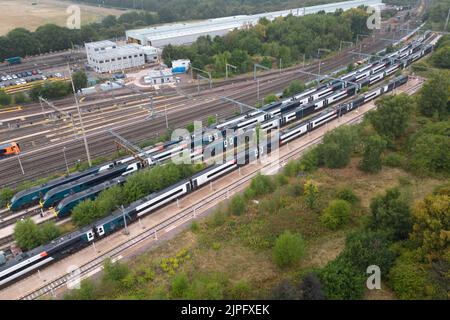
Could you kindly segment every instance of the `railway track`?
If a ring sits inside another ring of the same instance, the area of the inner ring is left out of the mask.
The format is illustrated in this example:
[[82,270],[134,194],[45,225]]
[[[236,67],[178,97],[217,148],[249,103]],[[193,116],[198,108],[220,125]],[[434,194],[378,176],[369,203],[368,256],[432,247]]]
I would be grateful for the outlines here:
[[[21,160],[27,172],[25,176],[17,179],[21,174],[17,161],[15,164],[10,162],[11,166],[2,165],[2,171],[16,172],[15,181],[9,181],[4,183],[7,185],[12,185],[18,181],[22,181],[28,179],[36,178],[50,172],[63,171],[65,166],[60,148],[57,152],[51,150],[43,155],[23,156]],[[177,110],[179,114],[168,114],[169,122],[172,127],[178,127],[186,124],[193,120],[206,120],[207,116],[216,113],[222,116],[228,116],[234,113],[235,109],[223,111],[225,104],[221,102],[213,102],[198,108],[188,115],[182,112],[187,108]],[[134,143],[138,143],[165,131],[165,120],[160,118],[150,122],[136,122],[131,126],[118,128],[119,133]],[[114,151],[113,139],[106,134],[99,133],[96,137],[89,137],[89,142],[93,158],[109,154]],[[275,90],[282,88],[294,78],[309,79],[309,77],[303,76],[298,76],[294,74],[290,76],[283,76],[282,79],[261,84],[260,91],[261,96]],[[84,151],[84,147],[79,139],[69,144],[73,147],[66,151],[69,162],[74,163]],[[222,94],[249,104],[253,103],[255,99],[255,94],[253,90],[250,92],[245,92],[231,95],[224,92]],[[351,57],[343,57],[332,61],[321,69],[325,72],[329,72],[339,66],[346,65]],[[247,91],[252,85],[256,90],[254,82],[250,82],[248,87],[241,90]],[[310,71],[314,72],[318,66],[311,66]],[[372,51],[377,46],[370,46],[368,49]],[[47,168],[47,170],[42,170],[42,168]],[[378,47],[383,44],[379,43]]]

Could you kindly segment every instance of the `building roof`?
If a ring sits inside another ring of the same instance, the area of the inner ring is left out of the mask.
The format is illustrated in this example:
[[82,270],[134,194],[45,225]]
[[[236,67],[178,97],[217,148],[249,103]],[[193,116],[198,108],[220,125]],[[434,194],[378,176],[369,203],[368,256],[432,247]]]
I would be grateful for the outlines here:
[[166,24],[158,26],[131,30],[126,31],[127,37],[144,38],[151,41],[181,37],[188,35],[203,34],[216,31],[225,30],[232,30],[236,28],[241,28],[246,25],[255,24],[263,17],[272,20],[277,17],[290,15],[299,16],[306,14],[316,13],[320,11],[332,12],[340,8],[344,10],[357,7],[361,5],[372,6],[382,6],[382,0],[354,0],[300,8],[291,9],[252,15],[242,15],[197,21],[190,22]]
[[148,77],[153,78],[159,78],[172,77],[173,75],[171,71],[169,70],[150,70],[149,73]]
[[142,54],[142,51],[134,46],[130,45],[125,45],[121,46],[117,46],[115,49],[113,49],[102,51],[95,52],[91,54],[92,57],[96,59],[110,59],[118,57],[131,55]]
[[112,41],[108,40],[103,40],[105,41],[101,41],[85,43],[85,46],[88,47],[88,46],[92,48],[101,48],[113,46],[116,46],[116,43]]

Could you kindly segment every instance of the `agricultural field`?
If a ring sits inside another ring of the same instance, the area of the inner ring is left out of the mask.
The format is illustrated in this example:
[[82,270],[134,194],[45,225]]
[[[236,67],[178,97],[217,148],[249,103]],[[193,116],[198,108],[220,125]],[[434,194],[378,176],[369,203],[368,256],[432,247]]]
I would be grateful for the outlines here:
[[[33,31],[38,27],[47,23],[53,23],[62,26],[66,26],[66,20],[69,15],[65,12],[72,3],[66,1],[48,0],[13,0],[0,0],[0,7],[3,12],[8,12],[8,15],[3,15],[0,21],[0,35],[5,35],[12,29],[20,27]],[[81,7],[81,21],[82,25],[95,22],[99,22],[108,15],[119,16],[125,12],[124,10],[98,7],[81,4],[75,4]],[[37,4],[33,5],[34,1]]]

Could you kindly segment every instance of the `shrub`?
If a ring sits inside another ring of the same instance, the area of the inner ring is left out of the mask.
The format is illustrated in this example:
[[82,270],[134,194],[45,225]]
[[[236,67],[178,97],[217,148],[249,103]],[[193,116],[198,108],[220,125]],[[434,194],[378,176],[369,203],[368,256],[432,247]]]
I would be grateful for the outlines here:
[[288,184],[289,182],[288,178],[285,175],[279,174],[275,176],[275,181],[278,186],[282,186]]
[[345,260],[339,257],[337,259],[328,263],[318,274],[320,280],[323,286],[327,298],[337,300],[361,299],[363,295],[366,281],[365,276],[359,272],[350,264]]
[[319,163],[331,168],[340,168],[346,166],[350,162],[350,158],[355,146],[358,142],[357,128],[352,126],[341,126],[325,134],[323,141],[317,148]]
[[304,184],[303,188],[303,192],[305,197],[305,201],[307,205],[310,209],[314,209],[316,206],[319,195],[319,191],[317,185],[313,182],[311,180],[307,180]]
[[250,186],[250,188],[253,192],[254,196],[260,196],[272,192],[275,188],[274,184],[272,180],[269,176],[259,174],[254,178],[252,180]]
[[111,283],[116,284],[125,278],[130,272],[130,271],[127,265],[119,262],[112,262],[111,259],[106,259],[103,265],[103,272],[102,281],[105,283]]
[[435,290],[430,282],[430,280],[427,275],[426,266],[417,261],[412,252],[404,252],[396,261],[389,274],[389,281],[390,287],[400,299],[404,299],[408,300],[413,299],[425,299],[436,298],[433,297]]
[[193,233],[197,233],[200,229],[200,228],[197,222],[195,221],[193,222],[192,222],[191,226],[191,230]]
[[284,166],[283,170],[283,174],[289,177],[296,177],[299,171],[299,163],[296,161],[291,160]]
[[352,204],[357,204],[355,203],[359,202],[359,199],[355,194],[351,188],[347,187],[340,189],[337,193],[336,198],[347,201],[348,202]]
[[241,280],[242,281],[238,281],[230,290],[229,294],[231,299],[234,300],[246,300],[250,298],[251,292],[251,287],[247,281]]
[[366,273],[367,267],[371,265],[376,265],[380,267],[382,274],[387,274],[392,266],[395,259],[395,254],[390,248],[391,243],[385,232],[376,232],[363,230],[361,231],[352,233],[347,236],[345,248],[341,255],[343,259],[347,261],[356,268],[359,272]]
[[319,165],[319,155],[318,150],[316,147],[305,152],[299,162],[297,172],[298,174],[298,171],[311,172],[315,170]]
[[0,192],[0,208],[6,207],[6,206],[10,201],[14,195],[14,191],[12,189],[8,188],[2,188]]
[[29,250],[34,248],[40,245],[42,237],[37,225],[35,223],[31,218],[26,218],[28,219],[21,220],[16,223],[14,230],[13,237],[19,247],[23,250]]
[[383,164],[387,166],[394,167],[403,167],[404,157],[397,153],[392,152],[385,156],[383,160]]
[[231,200],[228,207],[228,211],[232,214],[238,216],[242,215],[245,212],[246,208],[246,203],[242,195],[235,195]]
[[411,212],[408,203],[403,199],[401,197],[400,191],[396,188],[387,189],[386,194],[377,196],[372,199],[370,204],[371,214],[369,222],[369,227],[373,230],[379,230],[388,232],[395,240],[399,240],[406,239],[412,227]]
[[288,231],[286,231],[280,235],[275,242],[275,245],[273,249],[273,256],[274,260],[278,267],[282,267],[280,268],[291,266],[299,261],[303,257],[305,250],[305,243],[300,233],[294,234]]
[[185,274],[178,274],[172,279],[171,286],[171,293],[172,297],[177,298],[182,298],[186,296],[188,292],[189,286],[188,280]]
[[363,171],[372,173],[379,172],[382,168],[381,156],[383,151],[386,146],[386,142],[379,135],[375,134],[370,136],[366,139],[363,153],[363,157],[361,162],[360,167]]
[[340,199],[331,201],[329,205],[324,211],[321,218],[322,223],[327,227],[334,230],[348,222],[351,216],[351,205],[347,201]]
[[64,296],[64,300],[93,300],[97,299],[97,295],[96,288],[94,284],[91,280],[87,279],[83,279],[80,283],[80,289],[76,289],[72,290],[66,294]]
[[299,287],[300,295],[302,300],[323,300],[325,299],[325,295],[323,291],[322,285],[320,281],[315,273],[309,273],[303,278],[301,283]]

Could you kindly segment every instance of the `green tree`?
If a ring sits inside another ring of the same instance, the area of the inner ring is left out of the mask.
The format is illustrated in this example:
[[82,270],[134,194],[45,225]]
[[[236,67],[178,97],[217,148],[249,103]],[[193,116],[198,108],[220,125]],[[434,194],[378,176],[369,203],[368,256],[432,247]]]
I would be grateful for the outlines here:
[[351,205],[346,201],[341,199],[337,199],[330,202],[329,206],[325,209],[321,217],[321,222],[327,227],[334,230],[348,222],[351,216]]
[[375,102],[378,110],[372,111],[368,114],[368,119],[379,135],[380,135],[386,138],[391,142],[405,134],[411,114],[411,109],[414,103],[411,97],[405,94],[399,94],[401,95],[386,96]]
[[325,134],[323,141],[317,148],[317,155],[319,160],[319,164],[322,164],[330,168],[340,168],[346,166],[350,162],[350,158],[354,148],[358,140],[357,128],[350,126],[342,126]]
[[31,218],[26,218],[28,219],[18,221],[15,226],[14,229],[13,237],[19,247],[23,250],[29,250],[35,248],[41,244],[41,234],[38,227],[35,223]]
[[10,188],[2,188],[0,192],[0,208],[6,207],[6,206],[10,201],[14,195],[14,191]]
[[130,271],[127,265],[119,262],[112,262],[111,259],[106,259],[103,265],[103,270],[102,281],[105,283],[111,283],[116,284],[118,283],[126,277],[130,272]]
[[266,96],[264,99],[264,104],[268,104],[278,101],[278,99],[276,95],[274,94],[273,94]]
[[79,92],[82,88],[86,88],[88,84],[88,78],[85,72],[81,70],[77,70],[79,71],[75,71],[72,75],[73,82],[75,89],[76,92]]
[[347,236],[346,241],[345,248],[341,255],[343,259],[344,259],[353,265],[356,269],[362,273],[366,272],[368,266],[373,265],[379,266],[382,274],[387,274],[393,265],[395,258],[395,253],[390,249],[391,243],[387,236],[384,232],[377,231],[377,232],[365,230],[354,232]]
[[6,106],[11,104],[12,103],[12,99],[10,95],[7,94],[7,93],[0,89],[0,106]]
[[442,72],[436,72],[423,86],[419,92],[418,101],[419,109],[423,115],[430,117],[436,115],[441,119],[445,119],[448,114],[448,104],[450,93],[450,73],[441,71]]
[[283,93],[283,97],[289,97],[299,93],[305,90],[306,89],[305,85],[298,80],[293,80],[289,85],[288,87],[284,89]]
[[348,187],[344,187],[344,188],[339,189],[336,195],[336,198],[344,200],[353,205],[354,204],[355,204],[360,201],[359,200],[358,196],[354,193],[352,189]]
[[382,169],[382,165],[381,156],[386,146],[386,141],[380,136],[375,134],[368,137],[365,142],[362,161],[361,160],[360,168],[364,171],[372,173],[378,172]]
[[379,195],[373,198],[370,204],[371,214],[369,224],[370,228],[374,230],[386,231],[392,236],[394,240],[399,240],[406,239],[412,227],[411,212],[407,201],[402,198],[400,191],[396,188],[391,188],[386,191],[384,195]]
[[302,237],[299,233],[294,234],[289,231],[285,231],[278,237],[275,243],[273,250],[273,255],[274,261],[278,267],[282,268],[286,267],[291,266],[299,261],[303,257],[305,250],[305,243]]
[[241,214],[245,213],[246,208],[246,204],[244,199],[243,196],[239,195],[235,195],[230,201],[228,209],[231,214],[238,216],[243,215]]
[[448,69],[450,69],[450,44],[446,46],[439,49],[434,53],[432,57],[432,61],[433,65],[439,68]]
[[46,222],[39,227],[40,236],[40,240],[42,244],[43,244],[47,243],[61,235],[60,231],[54,222]]
[[356,270],[349,262],[339,256],[337,259],[328,263],[318,274],[320,280],[324,288],[325,294],[328,299],[340,300],[361,299],[363,295],[366,281],[365,275]]
[[415,205],[413,212],[413,230],[411,234],[411,240],[418,246],[420,254],[430,262],[440,259],[450,247],[450,189],[443,189],[435,194],[429,195]]

